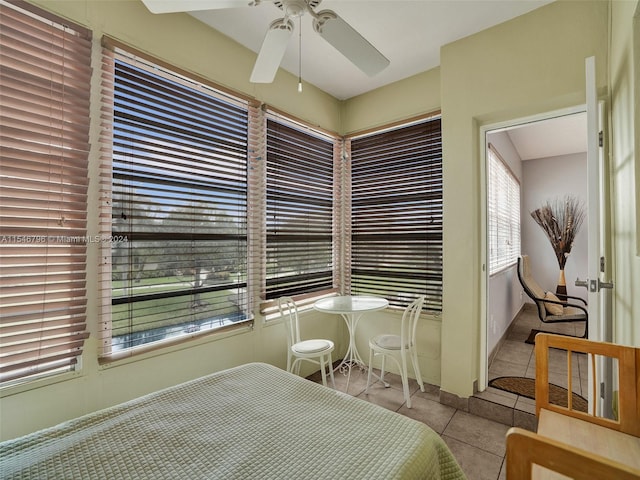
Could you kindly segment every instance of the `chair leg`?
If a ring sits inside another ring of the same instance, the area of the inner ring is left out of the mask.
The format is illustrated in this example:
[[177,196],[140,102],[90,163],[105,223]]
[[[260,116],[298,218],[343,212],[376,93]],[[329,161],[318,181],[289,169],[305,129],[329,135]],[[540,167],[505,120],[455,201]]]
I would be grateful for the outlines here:
[[411,399],[409,390],[408,385],[408,372],[407,368],[406,355],[402,355],[402,363],[401,376],[403,388],[403,394],[406,401],[407,408],[411,408]]
[[373,355],[373,349],[370,348],[369,362],[368,366],[368,370],[367,381],[365,390],[365,394],[368,394],[368,389],[371,383],[372,371],[373,365],[372,367]]
[[423,393],[425,391],[424,386],[419,367],[416,351],[414,347],[411,351],[411,357],[413,365],[415,376],[416,374],[416,379],[420,387],[420,389]]
[[320,368],[321,372],[322,382],[325,387],[327,386],[326,371],[325,358],[323,354],[320,358]]
[[289,371],[294,374],[299,376],[301,358],[295,358],[295,359],[292,363]]
[[333,388],[335,390],[336,388],[334,376],[333,367],[332,357],[331,352],[329,352],[328,357],[329,366],[328,364],[329,372]]
[[385,365],[386,354],[385,356],[383,353],[381,361],[381,368],[380,381],[387,386],[384,381]]

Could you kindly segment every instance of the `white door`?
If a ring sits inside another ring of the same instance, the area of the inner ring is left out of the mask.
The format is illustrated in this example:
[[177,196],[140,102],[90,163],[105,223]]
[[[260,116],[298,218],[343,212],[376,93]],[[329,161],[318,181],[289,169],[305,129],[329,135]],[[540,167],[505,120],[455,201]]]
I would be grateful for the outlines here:
[[[612,283],[606,282],[604,275],[609,270],[606,265],[607,259],[605,253],[608,249],[607,241],[603,234],[606,230],[607,219],[605,205],[603,130],[603,109],[597,97],[595,57],[588,57],[585,62],[586,76],[586,96],[587,118],[588,207],[587,211],[588,225],[588,278],[583,282],[577,281],[576,285],[581,284],[588,288],[589,336],[590,340],[603,341],[611,341],[611,295]],[[598,397],[599,414],[609,416],[610,412],[606,406],[611,404],[611,364],[599,357],[596,367],[598,371],[597,378],[603,381],[594,387],[591,374],[589,384],[589,401],[593,402],[594,393]]]
[[595,73],[595,57],[588,57],[585,62],[586,72],[586,100],[587,122],[588,204],[587,216],[588,220],[588,278],[585,283],[577,280],[576,285],[582,285],[588,288],[589,332],[589,338],[598,341],[611,341],[611,313],[608,298],[614,285],[605,281],[605,274],[608,270],[606,263],[607,239],[602,235],[606,230],[606,220],[604,178],[604,157],[602,124],[603,120],[603,106],[598,103]]

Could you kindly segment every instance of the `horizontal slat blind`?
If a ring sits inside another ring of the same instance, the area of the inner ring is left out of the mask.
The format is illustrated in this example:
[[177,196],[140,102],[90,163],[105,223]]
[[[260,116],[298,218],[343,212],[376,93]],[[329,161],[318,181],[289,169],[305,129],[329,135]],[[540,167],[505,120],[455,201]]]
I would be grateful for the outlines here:
[[[111,322],[104,322],[103,337],[112,339],[103,343],[103,355],[109,355],[121,350],[234,324],[248,318],[246,283],[247,233],[247,107],[245,103],[226,98],[170,72],[154,68],[123,53],[115,55],[113,93],[106,92],[105,98],[113,97],[112,183],[111,220],[112,234]],[[104,89],[109,90],[109,79],[105,78]]]
[[351,291],[355,294],[373,294],[386,297],[392,305],[405,306],[419,295],[426,295],[425,309],[439,311],[442,307],[442,159],[440,118],[351,140],[351,190],[352,200]]
[[91,35],[83,28],[41,17],[38,10],[18,2],[30,12],[8,5],[0,5],[0,193],[0,382],[24,380],[46,372],[62,372],[74,369],[88,334],[86,327],[86,251],[87,247],[86,222],[88,174]]
[[267,121],[266,224],[267,246],[266,299],[272,299],[285,295],[289,296],[332,289],[333,285],[332,213],[333,209],[333,162],[334,142],[331,138],[299,129],[269,117]]
[[488,151],[488,207],[489,259],[490,274],[496,273],[516,263],[520,252],[520,185],[494,148],[490,147]]

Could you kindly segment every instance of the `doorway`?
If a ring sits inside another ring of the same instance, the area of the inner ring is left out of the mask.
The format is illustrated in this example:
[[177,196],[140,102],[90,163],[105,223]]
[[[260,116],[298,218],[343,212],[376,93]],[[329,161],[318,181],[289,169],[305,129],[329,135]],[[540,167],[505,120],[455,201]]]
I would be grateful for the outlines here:
[[[532,274],[545,290],[556,291],[559,269],[555,254],[544,232],[529,214],[545,202],[572,196],[580,200],[586,206],[588,195],[586,114],[583,108],[575,108],[485,127],[481,132],[483,157],[487,166],[491,155],[497,155],[518,183],[520,189],[519,227],[518,235],[492,237],[495,233],[495,221],[490,228],[491,206],[487,203],[484,220],[487,235],[485,237],[487,257],[486,279],[484,295],[484,324],[482,328],[484,352],[479,381],[480,390],[484,389],[490,379],[489,368],[501,347],[514,352],[511,359],[500,358],[503,367],[511,367],[510,362],[516,364],[515,371],[531,372],[531,366],[522,365],[532,357],[526,355],[527,347],[520,345],[522,340],[509,338],[510,329],[514,327],[513,322],[522,312],[533,306],[519,283],[515,259],[500,263],[497,270],[492,263],[498,241],[519,241],[520,247],[514,255],[527,254],[532,260]],[[587,291],[573,286],[576,278],[586,278],[588,225],[584,222],[576,238],[565,268],[566,283],[569,294],[587,298]],[[485,168],[485,192],[489,192],[490,172]]]

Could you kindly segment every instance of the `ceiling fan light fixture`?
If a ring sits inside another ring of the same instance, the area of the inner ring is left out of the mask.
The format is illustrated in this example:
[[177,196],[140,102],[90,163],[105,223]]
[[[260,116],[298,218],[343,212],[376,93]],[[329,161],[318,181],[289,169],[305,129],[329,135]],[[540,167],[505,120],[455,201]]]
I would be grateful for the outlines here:
[[290,17],[299,17],[303,15],[307,10],[307,3],[303,0],[284,0],[283,3],[283,9],[286,15]]

